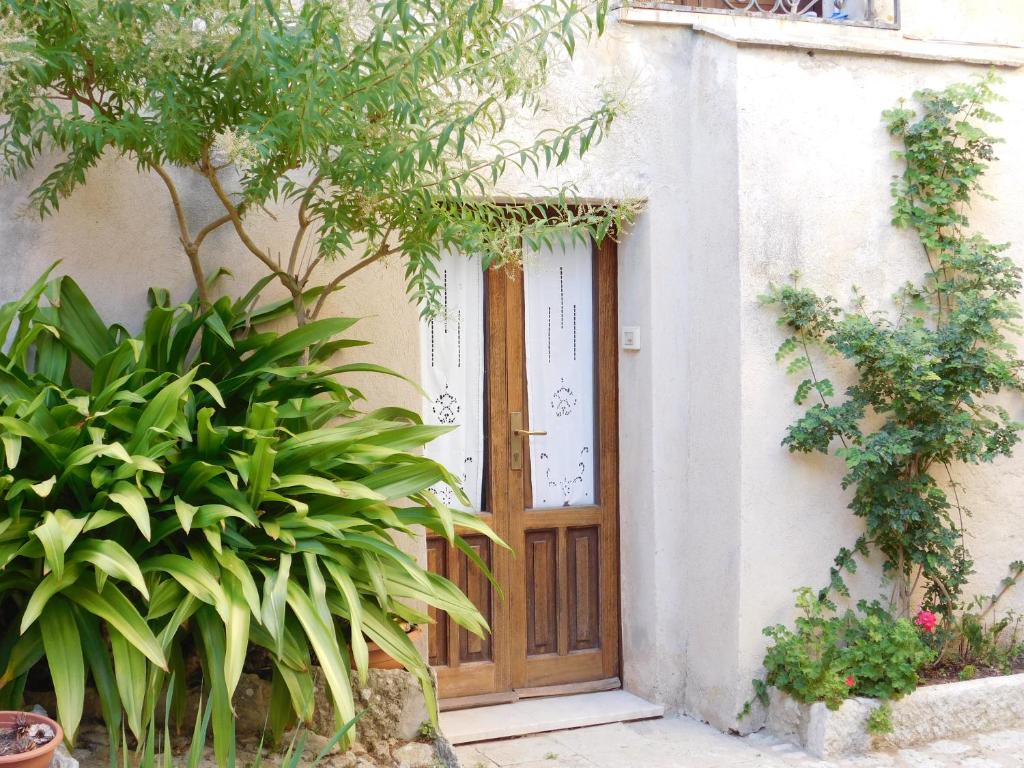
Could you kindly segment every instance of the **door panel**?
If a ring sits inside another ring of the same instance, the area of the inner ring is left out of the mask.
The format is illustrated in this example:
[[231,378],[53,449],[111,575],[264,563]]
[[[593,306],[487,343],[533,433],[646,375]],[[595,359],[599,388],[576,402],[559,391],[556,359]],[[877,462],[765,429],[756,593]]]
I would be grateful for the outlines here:
[[[503,601],[470,562],[440,539],[428,539],[429,567],[457,582],[492,624],[492,637],[482,640],[460,629],[441,614],[431,614],[437,623],[429,632],[430,660],[437,670],[442,700],[465,702],[469,696],[512,701],[517,695],[542,695],[546,686],[557,686],[559,694],[619,675],[618,584],[615,250],[611,243],[583,252],[526,256],[525,276],[492,271],[486,275],[485,459],[483,516],[509,545],[511,552],[475,535],[467,540],[491,567],[506,596]],[[514,429],[548,434],[513,434]]]
[[526,624],[526,652],[530,657],[558,653],[557,641],[558,635],[557,532],[553,530],[529,531],[525,536],[525,552]]
[[[467,556],[460,552],[458,556],[458,585],[463,592],[477,607],[490,626],[494,623],[493,596],[490,583],[483,571],[470,562]],[[477,636],[460,627],[458,647],[460,665],[475,662],[493,662],[493,635]],[[465,536],[467,543],[489,569],[493,569],[492,542],[483,535]]]

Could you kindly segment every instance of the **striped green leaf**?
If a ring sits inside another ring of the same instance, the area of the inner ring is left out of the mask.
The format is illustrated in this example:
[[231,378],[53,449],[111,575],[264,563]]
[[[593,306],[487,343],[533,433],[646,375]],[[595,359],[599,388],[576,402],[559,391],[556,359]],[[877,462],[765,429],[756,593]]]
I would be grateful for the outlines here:
[[85,693],[85,666],[81,639],[71,605],[61,597],[57,596],[50,600],[40,617],[40,623],[43,645],[57,701],[58,716],[68,742],[74,743],[83,712]]

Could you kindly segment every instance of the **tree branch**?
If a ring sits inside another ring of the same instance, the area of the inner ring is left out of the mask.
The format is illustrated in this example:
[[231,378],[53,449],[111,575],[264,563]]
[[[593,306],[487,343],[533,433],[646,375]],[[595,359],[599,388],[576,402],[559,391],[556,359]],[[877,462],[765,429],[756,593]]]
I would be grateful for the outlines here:
[[168,172],[159,163],[151,163],[151,167],[160,177],[168,189],[179,227],[181,240],[185,243],[191,243],[191,238],[183,206],[177,188]]
[[175,213],[179,229],[181,243],[188,259],[199,297],[200,308],[204,309],[210,305],[206,279],[199,256],[199,250],[198,243],[192,241],[184,208],[177,188],[169,173],[161,164],[153,162],[149,165],[163,181],[168,190]]
[[209,223],[199,230],[193,243],[197,251],[206,237],[215,230],[231,220],[230,215],[225,215]]
[[391,233],[390,229],[385,235],[380,245],[375,253],[363,259],[348,269],[338,275],[325,285],[309,318],[316,319],[322,310],[328,297],[339,288],[344,280],[364,268],[397,251],[398,247],[392,248],[387,246],[387,238]]
[[232,202],[221,184],[216,171],[210,162],[208,146],[202,149],[202,170],[213,190],[227,212],[228,217],[240,239],[247,249],[261,261],[278,277],[288,290],[294,292],[295,286],[291,285],[290,275],[283,273],[278,264],[263,250],[255,243],[244,228],[238,208]]
[[316,193],[316,188],[322,179],[322,175],[318,174],[311,182],[300,203],[297,214],[299,225],[293,240],[287,268],[288,273],[294,277],[296,271],[300,248],[312,220],[306,215],[309,205]]

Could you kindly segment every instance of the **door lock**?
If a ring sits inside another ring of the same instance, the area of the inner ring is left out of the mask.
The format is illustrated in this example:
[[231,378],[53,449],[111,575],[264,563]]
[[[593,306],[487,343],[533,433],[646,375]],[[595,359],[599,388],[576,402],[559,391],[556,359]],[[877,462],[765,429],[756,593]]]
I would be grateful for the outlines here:
[[527,429],[524,425],[522,412],[510,412],[510,419],[511,434],[510,443],[510,465],[512,470],[522,470],[524,461],[525,437],[547,435],[546,431]]

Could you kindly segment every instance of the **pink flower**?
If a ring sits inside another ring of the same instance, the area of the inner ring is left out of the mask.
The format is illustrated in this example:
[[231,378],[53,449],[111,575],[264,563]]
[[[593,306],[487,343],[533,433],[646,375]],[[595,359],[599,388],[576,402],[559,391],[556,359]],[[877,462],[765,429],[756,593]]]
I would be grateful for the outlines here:
[[845,680],[845,683],[848,688],[854,687],[856,683],[855,679],[853,675],[848,675]]
[[914,620],[914,623],[923,629],[926,633],[930,633],[934,632],[937,622],[937,616],[932,612],[924,610],[919,612]]

